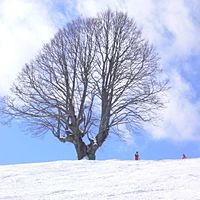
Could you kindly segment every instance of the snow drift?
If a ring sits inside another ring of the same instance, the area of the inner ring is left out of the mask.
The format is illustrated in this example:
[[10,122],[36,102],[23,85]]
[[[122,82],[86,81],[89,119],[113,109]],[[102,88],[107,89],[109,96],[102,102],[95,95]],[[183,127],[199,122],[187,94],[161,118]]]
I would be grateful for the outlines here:
[[200,159],[189,159],[185,160],[171,160],[149,161],[123,161],[117,160],[95,161],[84,160],[80,161],[61,161],[44,163],[9,165],[4,165],[0,166],[0,200],[73,200],[77,199],[84,200],[109,200],[114,199],[118,200],[123,199],[127,200],[140,199],[142,200],[147,199],[165,199],[170,200],[174,199],[187,200],[195,200],[200,199]]

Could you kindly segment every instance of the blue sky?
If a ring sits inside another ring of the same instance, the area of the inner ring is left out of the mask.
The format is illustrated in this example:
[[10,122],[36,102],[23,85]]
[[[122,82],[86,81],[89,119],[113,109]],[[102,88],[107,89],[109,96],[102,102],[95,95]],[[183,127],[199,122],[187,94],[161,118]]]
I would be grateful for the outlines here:
[[[139,151],[141,159],[179,159],[184,152],[189,157],[200,157],[200,57],[200,13],[199,15],[200,4],[199,0],[116,0],[46,0],[42,1],[38,0],[0,0],[0,7],[0,95],[3,96],[9,93],[9,88],[26,62],[33,58],[44,43],[48,42],[60,27],[78,16],[88,17],[95,16],[97,12],[110,8],[122,11],[127,12],[129,16],[134,18],[139,28],[142,28],[143,36],[147,39],[154,45],[161,59],[161,64],[163,67],[165,75],[170,78],[171,89],[165,98],[169,101],[166,107],[161,114],[162,120],[157,121],[154,126],[147,124],[143,127],[143,130],[136,134],[128,133],[124,130],[128,134],[128,139],[127,143],[123,143],[120,139],[113,135],[109,136],[108,140],[97,153],[97,159],[132,159],[135,151]],[[72,159],[76,159],[74,147],[68,143],[63,144],[56,140],[50,133],[41,138],[33,138],[30,134],[24,133],[19,122],[15,122],[8,126],[0,125],[0,164],[5,164],[31,162],[40,162],[56,160]]]

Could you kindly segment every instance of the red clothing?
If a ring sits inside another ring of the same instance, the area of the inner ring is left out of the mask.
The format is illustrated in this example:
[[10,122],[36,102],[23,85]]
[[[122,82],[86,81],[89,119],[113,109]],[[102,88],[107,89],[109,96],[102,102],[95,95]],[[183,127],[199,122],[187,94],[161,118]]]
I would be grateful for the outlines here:
[[187,158],[183,153],[182,159],[187,159]]
[[139,154],[137,152],[135,155],[135,160],[139,160]]

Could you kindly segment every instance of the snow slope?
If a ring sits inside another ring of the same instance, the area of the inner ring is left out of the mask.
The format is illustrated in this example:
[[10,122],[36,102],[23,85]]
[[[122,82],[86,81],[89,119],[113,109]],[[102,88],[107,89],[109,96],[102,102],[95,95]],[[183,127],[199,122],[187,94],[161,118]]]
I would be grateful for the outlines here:
[[127,200],[164,199],[171,200],[175,199],[186,200],[200,200],[200,159],[188,159],[186,160],[172,160],[150,161],[122,161],[118,160],[92,161],[85,160],[81,161],[61,161],[45,163],[28,164],[8,165],[0,166],[0,200],[6,200],[71,200],[79,199],[82,200],[109,200],[113,199],[120,200],[120,199]]

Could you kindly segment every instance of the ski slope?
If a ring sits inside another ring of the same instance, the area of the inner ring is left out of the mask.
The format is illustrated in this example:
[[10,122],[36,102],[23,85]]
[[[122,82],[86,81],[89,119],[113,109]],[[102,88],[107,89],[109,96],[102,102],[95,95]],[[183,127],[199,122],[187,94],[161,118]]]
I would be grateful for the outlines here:
[[132,200],[144,199],[151,200],[163,199],[170,200],[200,200],[200,159],[188,159],[186,160],[182,160],[138,161],[123,161],[117,160],[95,161],[81,160],[83,161],[61,161],[44,163],[9,165],[0,165],[0,200],[78,200]]

